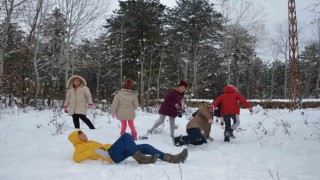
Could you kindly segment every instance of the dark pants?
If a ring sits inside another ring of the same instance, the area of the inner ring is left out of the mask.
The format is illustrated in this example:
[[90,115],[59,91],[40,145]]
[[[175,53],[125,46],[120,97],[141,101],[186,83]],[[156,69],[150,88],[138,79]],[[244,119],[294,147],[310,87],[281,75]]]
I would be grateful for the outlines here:
[[94,125],[93,125],[89,119],[84,115],[80,114],[73,114],[72,116],[74,125],[76,129],[79,129],[80,127],[79,117],[90,129],[95,129]]
[[231,119],[233,120],[233,124],[237,123],[237,121],[236,114],[225,114],[227,115],[223,115],[224,120],[225,124],[225,132],[230,132],[232,131],[231,126]]
[[204,143],[207,143],[206,139],[201,133],[201,129],[197,128],[189,128],[191,129],[187,129],[187,134],[189,135],[183,136],[182,135],[182,140],[189,144],[198,145],[200,145]]
[[142,154],[149,155],[153,155],[158,154],[160,159],[162,159],[163,161],[164,153],[160,151],[152,146],[148,144],[142,144],[138,145],[134,142],[133,138],[130,134],[126,133],[125,132],[108,150],[109,154],[112,159],[115,163],[119,163],[129,157],[133,155],[139,150]]

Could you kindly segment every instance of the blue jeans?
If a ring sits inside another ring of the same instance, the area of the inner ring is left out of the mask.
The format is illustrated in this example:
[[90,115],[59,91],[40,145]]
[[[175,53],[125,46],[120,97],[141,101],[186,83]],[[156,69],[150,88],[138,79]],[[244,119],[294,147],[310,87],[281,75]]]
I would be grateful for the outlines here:
[[189,128],[191,129],[187,129],[187,134],[189,135],[183,136],[182,135],[182,140],[189,144],[198,145],[200,145],[204,143],[207,143],[206,138],[201,134],[201,130],[198,128]]
[[159,154],[159,158],[163,160],[164,155],[165,154],[152,146],[148,144],[141,144],[137,145],[134,141],[132,136],[130,134],[126,133],[125,132],[108,150],[109,154],[112,159],[115,163],[119,163],[129,157],[133,155],[138,151],[139,151],[143,154],[148,155],[152,155]]

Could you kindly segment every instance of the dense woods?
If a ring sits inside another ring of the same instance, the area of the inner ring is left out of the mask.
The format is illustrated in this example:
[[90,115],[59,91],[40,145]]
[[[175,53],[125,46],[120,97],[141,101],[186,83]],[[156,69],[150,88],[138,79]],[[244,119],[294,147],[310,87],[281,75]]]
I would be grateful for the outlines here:
[[[259,23],[246,24],[240,17],[236,20],[231,19],[227,11],[218,11],[216,7],[229,5],[224,1],[219,4],[214,4],[207,0],[178,0],[175,7],[167,7],[158,0],[134,0],[120,1],[119,9],[115,10],[101,23],[97,25],[95,20],[103,15],[108,9],[108,3],[104,1],[76,0],[53,0],[49,1],[37,0],[1,0],[0,13],[0,88],[2,99],[17,101],[24,105],[33,105],[49,100],[63,100],[65,96],[67,79],[72,75],[77,74],[83,76],[87,81],[95,102],[105,100],[110,101],[114,92],[119,90],[121,82],[125,79],[130,77],[138,83],[135,87],[139,95],[140,106],[144,107],[156,99],[163,98],[164,94],[178,82],[183,79],[190,84],[186,98],[211,99],[217,96],[226,84],[233,84],[248,99],[261,99],[286,98],[287,68],[288,64],[286,35],[283,31],[279,31],[279,37],[275,37],[272,43],[274,54],[268,61],[262,59],[256,51],[265,34],[257,33]],[[319,98],[320,92],[320,47],[320,29],[319,20],[315,18],[314,23],[317,30],[314,35],[315,40],[300,48],[300,71],[303,89],[299,97],[304,98]],[[97,31],[102,29],[98,36],[93,36],[93,31]],[[259,14],[254,16],[259,19]]]

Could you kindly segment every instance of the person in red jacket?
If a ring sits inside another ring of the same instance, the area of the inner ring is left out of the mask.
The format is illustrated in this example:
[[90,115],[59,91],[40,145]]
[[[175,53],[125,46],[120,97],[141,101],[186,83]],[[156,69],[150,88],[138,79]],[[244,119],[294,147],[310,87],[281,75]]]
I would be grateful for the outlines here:
[[[240,125],[240,121],[239,117],[240,111],[239,102],[245,106],[247,108],[248,108],[251,113],[253,112],[250,104],[237,90],[234,86],[230,85],[224,87],[224,93],[217,98],[216,99],[212,104],[211,108],[213,108],[217,107],[221,102],[221,114],[224,120],[225,124],[225,130],[224,134],[225,138],[224,140],[225,142],[229,142],[231,136],[231,138],[235,138],[233,131],[237,129]],[[231,126],[231,119],[233,120],[233,124]]]

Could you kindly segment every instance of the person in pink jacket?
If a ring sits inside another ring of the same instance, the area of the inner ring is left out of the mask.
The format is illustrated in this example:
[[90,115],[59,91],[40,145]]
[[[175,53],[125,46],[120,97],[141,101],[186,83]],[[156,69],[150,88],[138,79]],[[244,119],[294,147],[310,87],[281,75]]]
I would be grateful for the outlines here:
[[121,128],[120,135],[122,135],[126,132],[127,124],[128,124],[131,130],[131,134],[135,141],[136,139],[137,141],[137,132],[134,125],[135,111],[139,105],[137,95],[132,89],[135,83],[132,79],[127,79],[122,85],[120,90],[118,91],[113,100],[111,108],[113,118],[117,117],[116,118],[121,121]]

